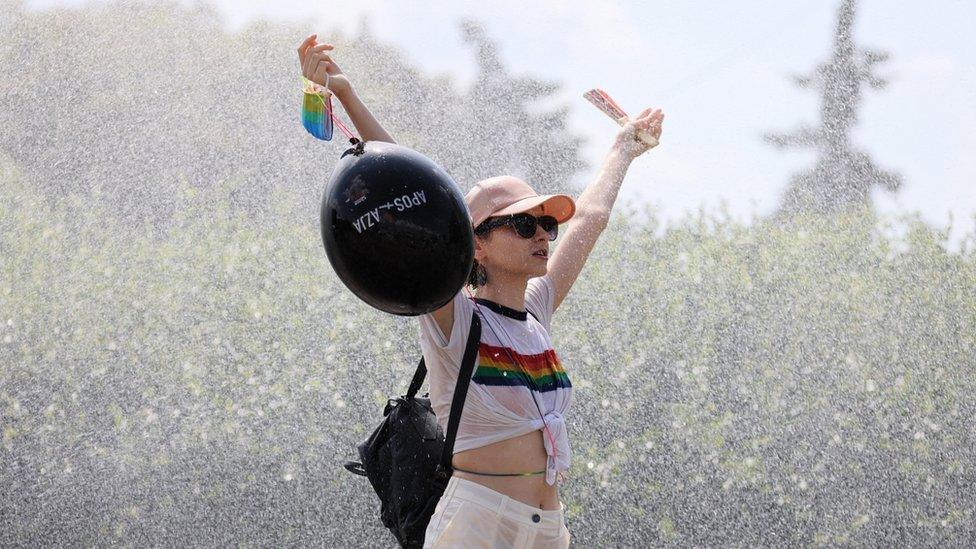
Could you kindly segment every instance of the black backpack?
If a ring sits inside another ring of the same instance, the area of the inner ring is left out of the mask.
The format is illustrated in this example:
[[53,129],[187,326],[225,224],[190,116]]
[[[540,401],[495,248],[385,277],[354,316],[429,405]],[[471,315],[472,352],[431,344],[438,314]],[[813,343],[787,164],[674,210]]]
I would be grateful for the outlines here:
[[361,462],[347,461],[344,465],[350,472],[367,477],[380,499],[382,522],[394,535],[402,547],[422,547],[426,528],[453,472],[451,464],[455,439],[466,395],[476,359],[481,330],[481,324],[477,314],[472,314],[470,331],[463,357],[452,403],[446,437],[437,423],[428,397],[416,397],[427,373],[425,362],[421,359],[405,396],[389,399],[384,409],[384,418],[369,438],[357,446]]

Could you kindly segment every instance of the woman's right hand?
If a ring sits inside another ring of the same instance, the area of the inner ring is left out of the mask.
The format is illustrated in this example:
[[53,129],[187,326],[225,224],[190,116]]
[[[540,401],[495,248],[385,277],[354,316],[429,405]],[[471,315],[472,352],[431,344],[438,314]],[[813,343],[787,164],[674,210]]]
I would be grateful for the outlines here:
[[333,45],[324,43],[317,44],[317,34],[312,34],[303,41],[298,48],[298,52],[302,73],[305,78],[323,86],[327,86],[341,101],[352,89],[351,83],[338,66],[331,58],[328,52],[334,49]]

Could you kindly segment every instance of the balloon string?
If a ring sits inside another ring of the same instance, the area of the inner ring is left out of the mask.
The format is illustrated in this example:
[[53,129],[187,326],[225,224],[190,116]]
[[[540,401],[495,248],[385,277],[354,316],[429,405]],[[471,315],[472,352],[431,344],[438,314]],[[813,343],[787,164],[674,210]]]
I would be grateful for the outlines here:
[[342,122],[339,118],[335,116],[335,115],[330,108],[328,111],[334,122],[345,135],[349,139],[353,139],[354,135]]
[[327,104],[320,94],[316,93],[316,95],[322,103],[325,110],[342,132],[348,139],[353,139],[354,135],[341,121],[334,113],[329,104]]

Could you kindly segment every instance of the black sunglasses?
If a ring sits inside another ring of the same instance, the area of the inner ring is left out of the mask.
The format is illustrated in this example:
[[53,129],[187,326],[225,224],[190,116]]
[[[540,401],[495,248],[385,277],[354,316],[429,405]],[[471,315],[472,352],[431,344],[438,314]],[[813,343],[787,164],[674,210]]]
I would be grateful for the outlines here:
[[536,234],[537,226],[541,226],[544,231],[547,232],[550,241],[554,241],[557,237],[558,233],[558,222],[553,216],[543,216],[537,217],[523,213],[513,215],[490,218],[481,224],[475,229],[475,233],[480,234],[485,234],[494,228],[507,225],[511,225],[519,236],[523,238],[532,238]]

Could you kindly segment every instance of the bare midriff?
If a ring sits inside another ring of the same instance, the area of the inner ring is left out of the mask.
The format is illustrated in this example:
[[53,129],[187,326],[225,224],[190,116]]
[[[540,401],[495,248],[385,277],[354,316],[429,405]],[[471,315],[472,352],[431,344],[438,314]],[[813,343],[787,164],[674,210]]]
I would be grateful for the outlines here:
[[[453,457],[453,466],[473,471],[491,473],[519,473],[545,471],[547,463],[547,458],[541,429],[485,446],[457,453]],[[560,510],[558,487],[545,484],[545,474],[526,476],[489,476],[477,475],[455,470],[453,475],[485,486],[521,502],[543,510]]]

